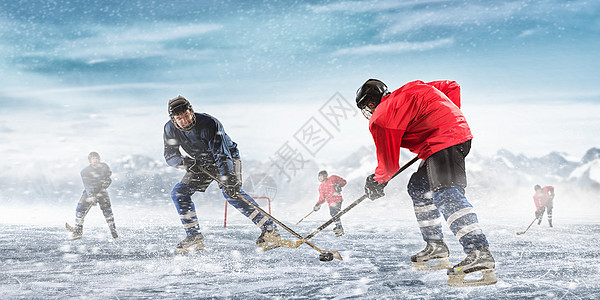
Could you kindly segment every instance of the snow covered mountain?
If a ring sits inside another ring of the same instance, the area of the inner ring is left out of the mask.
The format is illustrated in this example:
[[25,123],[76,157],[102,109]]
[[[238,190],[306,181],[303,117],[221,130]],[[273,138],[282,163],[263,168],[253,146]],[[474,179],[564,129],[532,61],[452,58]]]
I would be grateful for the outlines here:
[[[504,149],[489,157],[472,152],[467,159],[467,166],[469,181],[468,191],[474,199],[519,198],[530,198],[535,184],[556,186],[558,195],[566,193],[580,193],[596,195],[600,190],[600,148],[592,148],[579,160],[562,153],[554,152],[542,157],[528,157],[522,154],[514,154]],[[374,171],[376,163],[374,147],[361,147],[348,156],[338,161],[326,164],[306,160],[303,167],[286,176],[274,167],[272,162],[244,161],[244,188],[255,195],[268,193],[272,200],[282,202],[315,201],[317,196],[317,173],[325,168],[329,173],[345,177],[348,181],[344,194],[349,195],[362,195],[365,177]],[[75,161],[67,163],[30,162],[0,171],[0,196],[4,201],[15,203],[25,201],[52,203],[74,203],[79,198],[82,188],[79,172],[86,162]],[[147,203],[158,202],[169,203],[171,189],[184,173],[165,164],[162,159],[138,155],[129,155],[115,161],[108,161],[113,171],[113,183],[110,190],[114,201],[121,201]],[[386,195],[397,194],[406,197],[406,184],[411,174],[417,167],[417,162],[408,170],[398,176],[386,189]],[[214,184],[204,193],[194,197],[212,197],[220,192]],[[400,161],[405,162],[415,155],[407,152],[402,152]]]

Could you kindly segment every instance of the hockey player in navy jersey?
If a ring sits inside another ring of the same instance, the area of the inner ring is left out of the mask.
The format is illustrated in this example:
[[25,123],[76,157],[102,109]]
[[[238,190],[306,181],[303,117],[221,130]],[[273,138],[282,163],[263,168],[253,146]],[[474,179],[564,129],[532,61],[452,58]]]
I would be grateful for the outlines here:
[[89,165],[81,171],[81,177],[85,188],[76,208],[76,215],[75,228],[66,223],[67,230],[72,231],[72,240],[82,239],[84,218],[93,205],[99,204],[111,232],[112,237],[116,239],[118,236],[116,229],[110,200],[107,189],[112,182],[110,177],[112,173],[108,165],[100,160],[100,155],[96,152],[91,152],[88,156]]
[[[174,186],[171,196],[187,235],[177,246],[178,253],[187,252],[190,247],[195,246],[195,250],[204,249],[203,236],[200,231],[197,214],[191,196],[196,192],[204,192],[213,180],[204,170],[221,179],[224,185],[220,187],[226,200],[261,229],[261,233],[255,244],[262,248],[268,246],[264,236],[268,232],[271,236],[280,237],[279,232],[275,224],[265,216],[244,201],[239,194],[258,205],[254,200],[241,189],[241,162],[237,144],[226,134],[222,124],[216,118],[204,113],[195,113],[189,101],[181,95],[168,101],[168,112],[171,119],[164,125],[164,157],[167,163],[171,166],[184,169],[186,172],[181,181]],[[189,156],[181,154],[180,148],[184,150]]]

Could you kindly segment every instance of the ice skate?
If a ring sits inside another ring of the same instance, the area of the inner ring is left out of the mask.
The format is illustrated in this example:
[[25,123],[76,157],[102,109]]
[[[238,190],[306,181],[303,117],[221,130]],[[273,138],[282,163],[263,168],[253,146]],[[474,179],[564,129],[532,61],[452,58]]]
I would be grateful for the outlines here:
[[111,234],[113,238],[113,239],[117,239],[118,237],[118,235],[116,229],[111,229]]
[[427,242],[426,248],[411,257],[412,267],[417,270],[436,270],[447,269],[451,267],[448,259],[449,255],[449,250],[447,246],[443,240],[435,242]]
[[[196,251],[204,249],[203,237],[200,233],[196,235],[192,235],[187,237],[177,244],[177,253],[179,254],[186,253],[190,251]],[[189,248],[193,246],[195,245],[195,248],[191,250]]]
[[[465,286],[476,286],[489,285],[497,283],[497,278],[494,272],[495,265],[495,261],[490,252],[488,246],[478,248],[468,253],[466,258],[461,262],[447,270],[448,279],[447,284],[450,286],[460,287]],[[465,280],[465,278],[469,273],[481,272],[482,276],[480,279],[474,280]]]
[[336,237],[339,237],[344,235],[344,231],[342,226],[341,224],[337,224],[333,229],[334,234],[335,232]]
[[548,220],[549,227],[552,228],[553,227],[552,220]]
[[71,227],[72,231],[71,241],[72,240],[77,240],[82,238],[83,230],[83,226],[79,225],[75,227]]
[[292,248],[296,248],[303,243],[300,241],[293,242],[295,241],[286,240],[281,238],[278,228],[270,226],[270,227],[262,231],[260,236],[256,241],[257,246],[264,251],[272,249],[279,247]]

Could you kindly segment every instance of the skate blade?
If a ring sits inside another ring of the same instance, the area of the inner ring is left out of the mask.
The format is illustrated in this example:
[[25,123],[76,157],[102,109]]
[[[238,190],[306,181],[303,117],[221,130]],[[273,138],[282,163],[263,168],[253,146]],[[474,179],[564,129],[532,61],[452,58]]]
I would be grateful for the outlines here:
[[447,269],[451,268],[451,265],[448,258],[443,258],[441,259],[435,259],[424,262],[413,262],[412,264],[412,268],[419,271],[443,270],[447,270]]
[[70,240],[77,240],[82,239],[82,236],[78,236],[74,237],[71,237]]
[[[177,248],[177,252],[178,254],[182,254],[199,251],[199,250],[203,250],[205,247],[203,243],[204,242],[202,242],[195,244],[191,245],[186,248]],[[195,246],[193,249],[191,248],[195,245]]]
[[491,285],[497,283],[497,278],[493,270],[487,270],[481,271],[482,277],[477,280],[465,280],[465,277],[469,274],[452,275],[448,275],[448,279],[447,284],[454,287],[465,287],[480,286]]

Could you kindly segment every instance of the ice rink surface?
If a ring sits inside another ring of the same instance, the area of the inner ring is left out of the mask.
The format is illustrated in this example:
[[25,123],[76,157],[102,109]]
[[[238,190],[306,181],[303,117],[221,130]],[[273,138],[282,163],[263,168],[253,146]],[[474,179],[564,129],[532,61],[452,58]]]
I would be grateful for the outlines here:
[[[320,262],[318,252],[305,245],[295,249],[279,248],[264,252],[257,250],[254,242],[260,232],[249,223],[235,222],[224,228],[222,223],[202,224],[206,247],[203,251],[181,255],[174,254],[174,246],[184,236],[179,224],[120,227],[120,238],[113,241],[106,226],[94,225],[85,228],[83,240],[71,241],[62,223],[55,226],[29,226],[4,224],[0,232],[0,287],[2,299],[204,299],[462,299],[597,299],[600,289],[600,254],[596,237],[600,229],[598,224],[580,224],[555,221],[555,228],[549,228],[545,221],[540,225],[534,224],[526,234],[516,235],[527,227],[528,223],[507,225],[487,223],[484,227],[497,263],[496,273],[499,280],[494,286],[457,288],[447,286],[445,271],[416,271],[411,269],[410,256],[425,247],[415,223],[409,220],[402,221],[386,220],[373,222],[366,220],[362,222],[345,222],[346,235],[336,239],[329,227],[310,240],[321,249],[340,251],[344,261]],[[453,265],[465,257],[456,239],[446,233],[446,240],[451,252],[450,260]],[[312,220],[292,228],[305,235],[322,223]],[[289,239],[294,238],[282,230],[282,236]]]

